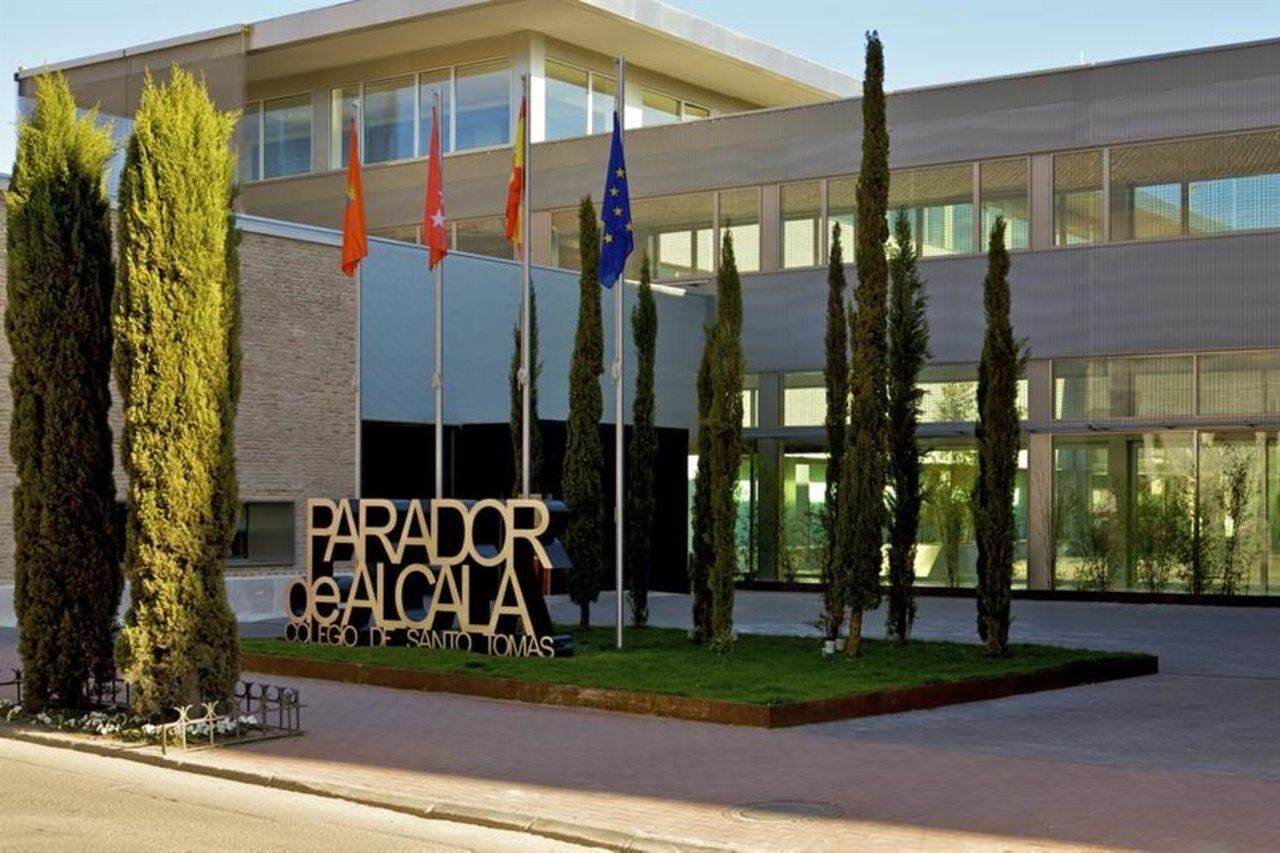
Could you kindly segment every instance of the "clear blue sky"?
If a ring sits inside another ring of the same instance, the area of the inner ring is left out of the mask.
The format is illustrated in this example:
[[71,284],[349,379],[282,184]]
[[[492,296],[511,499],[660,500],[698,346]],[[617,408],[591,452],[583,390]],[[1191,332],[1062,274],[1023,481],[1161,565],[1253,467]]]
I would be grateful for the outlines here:
[[[887,86],[894,89],[1075,64],[1082,58],[1089,62],[1280,36],[1280,0],[1057,0],[1043,3],[1032,0],[668,0],[671,4],[735,30],[859,77],[863,31],[878,28],[886,47]],[[0,65],[5,85],[0,97],[0,171],[9,172],[14,154],[15,89],[11,74],[18,67],[54,62],[234,23],[242,23],[324,5],[330,0],[0,0]]]

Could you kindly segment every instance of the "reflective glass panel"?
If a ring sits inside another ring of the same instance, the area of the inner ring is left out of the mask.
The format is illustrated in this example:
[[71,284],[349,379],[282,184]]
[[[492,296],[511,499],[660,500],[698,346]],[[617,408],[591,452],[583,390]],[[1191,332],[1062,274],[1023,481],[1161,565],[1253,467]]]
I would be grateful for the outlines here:
[[436,70],[419,74],[419,115],[420,123],[419,156],[429,156],[432,125],[433,106],[435,102],[435,94],[439,92],[439,101],[441,121],[441,131],[440,142],[442,153],[447,153],[452,150],[451,129],[451,118],[450,73],[448,69]]
[[1010,249],[1026,249],[1029,245],[1029,207],[1027,187],[1028,177],[1028,163],[1025,157],[1003,160],[980,163],[980,194],[983,239],[985,243],[997,216],[1003,216],[1006,221],[1006,246]]
[[675,98],[647,89],[642,89],[642,126],[647,127],[663,125],[677,122],[679,118],[679,101]]
[[508,60],[457,67],[456,72],[457,99],[455,125],[455,149],[459,150],[506,145],[511,142],[511,74]]
[[721,228],[732,234],[737,268],[740,272],[754,272],[760,270],[760,238],[759,215],[760,193],[756,187],[738,189],[720,192],[720,208]]
[[548,59],[545,64],[545,115],[546,139],[551,140],[580,136],[588,133],[588,72],[557,61]]
[[312,110],[310,94],[265,101],[263,107],[263,177],[268,178],[305,173],[311,171],[312,153]]

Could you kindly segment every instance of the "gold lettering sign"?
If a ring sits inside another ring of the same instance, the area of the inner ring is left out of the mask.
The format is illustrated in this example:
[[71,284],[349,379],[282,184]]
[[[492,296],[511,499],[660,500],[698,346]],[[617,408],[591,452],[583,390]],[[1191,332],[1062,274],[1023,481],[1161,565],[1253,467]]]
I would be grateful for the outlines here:
[[408,645],[431,649],[469,650],[500,656],[551,656],[572,653],[568,638],[555,636],[536,567],[552,567],[546,546],[551,541],[552,507],[537,499],[398,501],[381,499],[337,500],[318,498],[307,501],[306,575],[292,579],[285,589],[286,638],[295,642],[343,645]]

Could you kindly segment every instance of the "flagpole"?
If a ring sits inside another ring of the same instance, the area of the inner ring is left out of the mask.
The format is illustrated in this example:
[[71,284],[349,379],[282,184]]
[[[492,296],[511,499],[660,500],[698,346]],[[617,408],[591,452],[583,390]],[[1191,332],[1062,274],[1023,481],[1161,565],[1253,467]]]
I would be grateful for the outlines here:
[[[355,498],[360,498],[362,494],[362,341],[361,333],[362,270],[363,260],[355,266],[355,364],[354,381],[355,403]],[[352,134],[358,133],[361,126],[360,111],[361,105],[358,97],[353,104],[354,118]]]
[[522,493],[526,497],[531,494],[531,461],[530,457],[531,415],[531,387],[534,380],[533,368],[530,363],[530,291],[531,287],[530,264],[529,180],[531,167],[530,158],[529,110],[530,78],[527,73],[522,76],[522,101],[526,114],[521,142],[523,163],[520,208],[521,284],[521,365],[520,372],[522,387],[521,475]]
[[[619,273],[614,290],[615,357],[613,367],[613,377],[615,388],[615,475],[616,533],[615,537],[616,626],[616,645],[619,650],[623,649],[624,543],[624,436],[625,431],[623,370],[624,366],[624,276]],[[617,88],[615,96],[615,110],[621,135],[625,135],[625,59],[620,55],[617,59]]]
[[[444,498],[444,474],[443,461],[444,435],[443,431],[444,383],[443,363],[444,359],[443,336],[443,257],[435,266],[434,318],[435,330],[434,346],[435,368],[433,379],[435,427],[434,465],[435,475],[435,495],[438,500]],[[433,94],[433,133],[440,133],[437,125],[440,119],[440,94],[438,88]]]

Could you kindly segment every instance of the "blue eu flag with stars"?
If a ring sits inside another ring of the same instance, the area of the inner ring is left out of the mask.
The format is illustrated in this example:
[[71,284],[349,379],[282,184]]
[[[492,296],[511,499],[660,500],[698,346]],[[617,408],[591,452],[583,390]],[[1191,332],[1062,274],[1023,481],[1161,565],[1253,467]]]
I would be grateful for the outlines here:
[[602,205],[602,241],[599,266],[599,276],[602,286],[609,288],[622,277],[626,262],[634,247],[628,184],[623,147],[622,131],[616,111],[613,118],[613,132],[610,156]]

